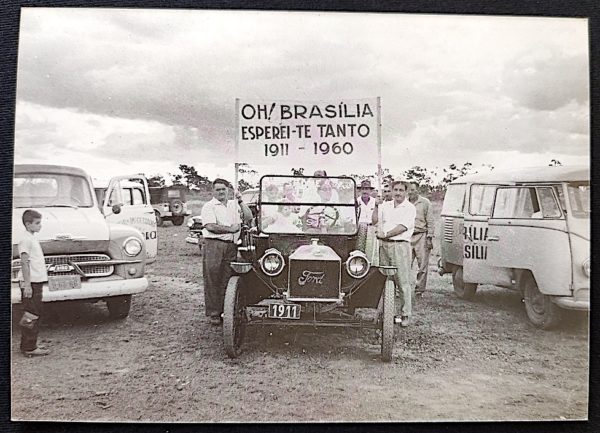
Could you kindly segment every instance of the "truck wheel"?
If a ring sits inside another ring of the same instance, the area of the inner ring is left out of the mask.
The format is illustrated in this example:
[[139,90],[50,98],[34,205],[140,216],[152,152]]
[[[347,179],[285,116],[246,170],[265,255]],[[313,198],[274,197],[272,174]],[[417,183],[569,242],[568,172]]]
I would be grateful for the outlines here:
[[395,304],[394,300],[395,292],[393,279],[389,278],[386,281],[382,296],[383,296],[383,307],[382,324],[381,357],[383,362],[390,362],[392,358],[393,345],[394,339],[394,326]]
[[119,296],[115,296],[107,298],[106,301],[109,313],[109,317],[112,319],[123,319],[127,317],[130,311],[131,303],[131,295],[123,295]]
[[180,226],[182,225],[184,221],[184,217],[182,216],[174,216],[172,219],[172,223],[176,226]]
[[157,223],[157,227],[162,227],[163,225],[163,218],[161,216],[160,212],[155,210],[156,221]]
[[225,351],[230,358],[236,358],[242,354],[242,345],[245,333],[245,326],[244,307],[241,294],[240,285],[240,277],[238,275],[230,277],[227,287],[224,300],[223,319],[223,335]]
[[456,267],[452,273],[452,279],[454,291],[455,293],[460,299],[469,300],[473,298],[476,292],[477,288],[477,283],[465,283],[463,280],[463,267]]
[[173,215],[178,216],[183,212],[184,208],[182,201],[178,200],[173,200],[170,204],[170,209],[173,214]]
[[529,319],[536,327],[543,329],[550,329],[557,326],[562,317],[562,312],[560,308],[552,302],[550,297],[541,293],[533,277],[529,277],[525,282],[524,293],[524,300],[526,312]]
[[368,231],[368,225],[366,224],[359,224],[357,236],[355,249],[364,252],[366,252],[367,239]]

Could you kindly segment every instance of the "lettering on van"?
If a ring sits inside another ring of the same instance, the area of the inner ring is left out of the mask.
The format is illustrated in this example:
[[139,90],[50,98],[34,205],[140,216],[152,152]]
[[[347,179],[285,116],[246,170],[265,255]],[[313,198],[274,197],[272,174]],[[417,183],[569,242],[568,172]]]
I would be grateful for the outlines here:
[[464,249],[463,253],[465,259],[486,260],[487,258],[487,243],[477,243],[480,242],[486,242],[488,235],[488,227],[480,226],[463,226]]

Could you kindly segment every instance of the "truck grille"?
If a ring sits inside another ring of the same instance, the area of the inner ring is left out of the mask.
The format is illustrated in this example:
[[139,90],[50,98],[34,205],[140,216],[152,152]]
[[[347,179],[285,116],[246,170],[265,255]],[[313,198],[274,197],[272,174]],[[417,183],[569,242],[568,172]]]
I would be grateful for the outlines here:
[[444,216],[443,231],[443,239],[445,242],[452,243],[453,227],[453,218],[445,217]]
[[[78,265],[86,277],[101,277],[111,275],[114,271],[114,265],[103,263],[102,262],[110,260],[110,256],[103,254],[79,254],[77,255],[62,255],[46,256],[45,261],[49,276],[62,275],[79,275],[79,273],[69,264],[74,264]],[[20,259],[12,260],[12,279],[15,280],[21,267]]]
[[340,280],[341,261],[307,260],[291,260],[289,268],[289,298],[339,298]]

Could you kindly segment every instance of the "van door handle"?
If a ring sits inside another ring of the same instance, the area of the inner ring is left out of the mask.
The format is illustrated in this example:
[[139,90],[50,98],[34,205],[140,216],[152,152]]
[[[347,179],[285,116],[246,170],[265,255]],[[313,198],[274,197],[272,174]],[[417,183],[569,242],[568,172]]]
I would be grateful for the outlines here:
[[499,237],[497,236],[490,236],[486,239],[489,241],[499,241]]

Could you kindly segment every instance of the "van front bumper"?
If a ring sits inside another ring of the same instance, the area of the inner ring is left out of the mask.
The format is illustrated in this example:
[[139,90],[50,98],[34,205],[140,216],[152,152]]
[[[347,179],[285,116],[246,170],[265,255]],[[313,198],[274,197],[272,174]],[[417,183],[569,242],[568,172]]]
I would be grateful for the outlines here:
[[587,290],[578,290],[575,297],[553,297],[553,302],[560,307],[567,309],[576,310],[589,311],[590,309],[589,289]]
[[[47,282],[43,286],[42,302],[49,302],[71,300],[79,300],[103,298],[122,295],[134,294],[144,292],[148,287],[149,283],[146,277],[126,279],[116,276],[95,278],[93,281],[82,281],[81,285],[81,289],[50,291]],[[11,304],[21,303],[21,292],[18,283],[11,282]]]

